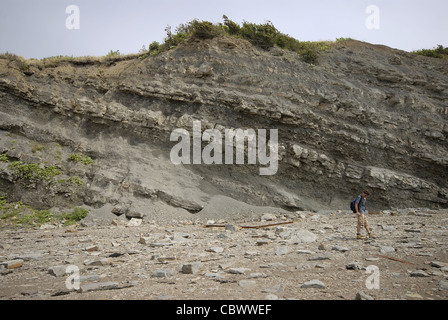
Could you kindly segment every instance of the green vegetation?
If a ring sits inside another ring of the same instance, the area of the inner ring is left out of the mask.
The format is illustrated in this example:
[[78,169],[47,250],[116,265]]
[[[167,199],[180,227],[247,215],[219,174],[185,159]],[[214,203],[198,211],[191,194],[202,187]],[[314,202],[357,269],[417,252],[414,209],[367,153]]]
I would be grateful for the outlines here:
[[352,40],[353,40],[353,39],[349,37],[347,38],[342,37],[340,38],[336,38],[336,42],[338,43],[347,41]]
[[11,203],[7,201],[7,196],[5,195],[0,195],[0,209],[1,219],[4,220],[12,218],[13,219],[17,219],[13,217],[15,217],[18,215],[22,208],[27,207],[21,202],[15,202]]
[[432,49],[424,49],[416,51],[413,51],[412,53],[424,56],[443,59],[448,59],[448,47],[445,47],[445,49],[442,45],[438,45],[436,48]]
[[160,43],[159,44],[156,40],[149,45],[149,51],[151,56],[159,54],[161,52],[161,48]]
[[20,68],[22,72],[29,71],[30,67],[30,66],[26,61],[22,61],[21,66],[20,64]]
[[87,217],[88,213],[88,210],[81,208],[74,208],[74,210],[70,213],[62,213],[62,215],[61,216],[64,221],[64,226],[71,225],[76,223]]
[[[223,23],[214,23],[207,21],[200,21],[195,19],[185,24],[179,25],[173,33],[170,25],[165,28],[166,36],[163,43],[155,41],[150,44],[147,50],[143,48],[139,53],[126,55],[121,54],[119,50],[111,51],[103,57],[83,56],[85,57],[61,56],[57,56],[46,58],[40,60],[34,59],[25,59],[14,54],[8,53],[0,54],[0,59],[7,59],[11,61],[16,61],[18,68],[25,72],[34,67],[40,69],[57,67],[64,63],[69,63],[77,65],[101,65],[119,61],[129,60],[138,58],[143,59],[155,56],[175,48],[180,44],[189,39],[210,39],[222,35],[228,35],[249,41],[251,44],[264,50],[268,50],[273,47],[277,47],[295,52],[299,54],[305,62],[312,63],[316,63],[319,55],[329,49],[330,45],[335,42],[327,41],[320,41],[316,42],[304,41],[300,41],[286,34],[282,33],[269,21],[265,23],[258,24],[245,21],[241,24],[236,23],[224,15],[223,18]],[[344,41],[350,38],[340,38],[336,41]]]
[[9,159],[6,154],[0,154],[0,162],[4,163],[8,163],[9,161]]
[[32,152],[34,153],[42,151],[45,147],[42,145],[38,144],[34,144],[32,147]]
[[27,72],[32,68],[36,68],[40,70],[43,70],[47,68],[55,68],[67,63],[74,65],[106,65],[115,62],[135,59],[142,56],[142,53],[134,54],[122,54],[117,51],[111,51],[107,55],[98,57],[96,56],[80,56],[82,57],[64,56],[60,55],[41,59],[26,59],[17,55],[6,52],[0,54],[0,59],[5,59],[15,64],[20,71]]
[[89,157],[85,155],[77,154],[71,154],[68,158],[68,160],[73,162],[80,163],[78,162],[85,164],[83,165],[88,165],[93,163],[93,160]]
[[71,177],[68,179],[62,179],[58,180],[58,183],[63,184],[67,183],[71,184],[75,184],[82,187],[85,187],[86,183],[79,177],[77,176],[73,176],[75,177]]
[[72,212],[68,213],[55,214],[50,212],[49,210],[35,210],[21,202],[8,202],[5,195],[0,195],[0,227],[39,227],[43,224],[51,223],[54,224],[62,224],[63,226],[67,226],[75,224],[85,218],[88,214],[88,210],[78,207],[74,208]]
[[36,210],[31,212],[33,213],[21,215],[14,215],[15,218],[16,216],[15,222],[16,224],[24,226],[31,226],[35,225],[39,226],[43,224],[52,222],[53,218],[53,216],[50,212],[49,210]]
[[111,50],[106,56],[107,58],[116,57],[121,55],[119,50],[115,51]]
[[[40,59],[27,59],[8,52],[0,54],[0,59],[8,59],[9,61],[16,62],[17,67],[23,72],[27,73],[33,67],[40,69],[57,67],[64,63],[68,63],[76,65],[110,65],[111,62],[115,62],[136,59],[144,59],[155,56],[168,51],[176,47],[185,41],[192,39],[210,39],[222,35],[227,35],[246,40],[250,42],[251,44],[264,50],[268,50],[273,47],[277,47],[298,53],[304,61],[310,64],[317,64],[318,59],[321,54],[329,49],[333,44],[351,40],[351,38],[337,38],[335,42],[331,41],[300,41],[288,35],[281,32],[275,27],[271,21],[259,24],[244,21],[241,25],[223,15],[223,23],[212,23],[208,21],[200,21],[195,19],[185,24],[179,25],[173,33],[170,25],[165,28],[166,36],[163,43],[155,41],[149,44],[148,50],[145,49],[145,45],[137,54],[121,54],[119,50],[112,50],[103,57],[88,56],[77,57],[69,56],[56,56]],[[433,49],[424,49],[411,52],[416,54],[435,58],[448,59],[448,47],[438,46]],[[103,74],[101,70],[98,73]]]
[[9,167],[17,177],[29,180],[43,180],[47,181],[52,179],[54,177],[61,174],[63,172],[55,166],[50,166],[41,168],[39,164],[25,164],[20,161],[15,161],[10,164]]
[[214,24],[207,21],[200,21],[196,19],[186,24],[182,24],[176,28],[175,33],[172,33],[170,25],[165,30],[167,35],[163,44],[156,42],[150,43],[148,53],[141,57],[153,56],[172,49],[188,39],[210,39],[225,34],[249,41],[251,44],[264,50],[268,50],[274,46],[299,53],[304,61],[310,63],[316,63],[320,54],[330,48],[331,42],[324,42],[326,41],[317,42],[299,41],[288,35],[282,33],[269,21],[263,24],[257,24],[248,22],[244,22],[240,25],[230,20],[223,15],[224,23]]

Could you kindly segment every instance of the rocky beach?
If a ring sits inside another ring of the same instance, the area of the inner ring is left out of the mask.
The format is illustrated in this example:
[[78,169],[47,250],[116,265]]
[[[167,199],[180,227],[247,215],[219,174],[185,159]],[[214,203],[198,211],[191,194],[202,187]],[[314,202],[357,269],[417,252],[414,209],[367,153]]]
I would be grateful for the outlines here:
[[0,254],[1,276],[0,298],[7,300],[102,300],[106,299],[129,300],[353,300],[446,300],[448,296],[448,210],[405,209],[371,214],[367,217],[377,239],[356,240],[356,219],[353,213],[336,211],[319,213],[301,212],[284,214],[268,213],[253,215],[251,219],[238,221],[222,220],[218,221],[195,219],[162,223],[154,221],[145,221],[138,223],[115,220],[108,224],[100,225],[88,220],[70,227],[46,225],[34,229],[2,231],[0,235]]

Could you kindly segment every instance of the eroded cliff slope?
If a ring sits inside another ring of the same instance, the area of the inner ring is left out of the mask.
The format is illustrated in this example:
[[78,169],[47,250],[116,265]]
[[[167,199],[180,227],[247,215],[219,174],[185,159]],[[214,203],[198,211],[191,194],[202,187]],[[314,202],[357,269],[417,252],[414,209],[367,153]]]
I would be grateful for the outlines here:
[[[187,41],[175,49],[154,57],[104,61],[66,61],[50,67],[22,66],[18,61],[4,57],[0,60],[0,152],[4,160],[0,165],[0,192],[7,193],[9,199],[26,203],[36,208],[67,207],[86,205],[97,208],[110,205],[116,215],[125,214],[129,217],[202,214],[218,217],[222,214],[244,215],[257,205],[293,210],[348,209],[348,202],[364,188],[372,190],[370,209],[406,207],[448,208],[448,61],[424,57],[386,47],[350,40],[334,44],[314,66],[302,61],[298,54],[276,48],[266,51],[254,47],[246,41],[224,36],[211,39]],[[192,129],[193,120],[201,120],[202,129],[278,129],[279,172],[271,176],[259,176],[259,165],[173,165],[169,153],[176,143],[169,140],[175,128]],[[39,164],[39,174],[31,171],[29,164]]]

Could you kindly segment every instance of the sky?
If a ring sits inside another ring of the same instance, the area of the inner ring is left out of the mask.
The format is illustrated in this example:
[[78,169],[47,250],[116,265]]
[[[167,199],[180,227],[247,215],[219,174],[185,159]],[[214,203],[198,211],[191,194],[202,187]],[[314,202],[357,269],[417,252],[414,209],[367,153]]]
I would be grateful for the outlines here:
[[306,41],[334,40],[341,37],[350,38],[408,51],[435,47],[439,45],[448,46],[448,20],[446,16],[448,9],[448,1],[444,0],[255,0],[156,0],[0,0],[0,53],[10,52],[27,58],[40,59],[53,56],[102,56],[113,50],[119,50],[121,54],[136,53],[154,41],[163,42],[166,35],[165,28],[171,25],[173,32],[178,25],[195,19],[211,21],[215,23],[223,22],[223,14],[240,24],[244,21],[259,23],[271,21],[278,30],[299,40]]

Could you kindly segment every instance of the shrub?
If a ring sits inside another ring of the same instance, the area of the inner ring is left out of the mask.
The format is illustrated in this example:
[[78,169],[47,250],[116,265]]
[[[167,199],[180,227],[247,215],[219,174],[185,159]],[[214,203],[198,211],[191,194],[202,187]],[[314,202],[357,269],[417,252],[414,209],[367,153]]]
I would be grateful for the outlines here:
[[[17,227],[33,227],[48,223],[57,223],[55,224],[63,223],[64,226],[72,225],[80,221],[86,217],[88,213],[88,210],[76,207],[71,213],[54,214],[49,211],[51,210],[34,210],[28,206],[24,205],[20,202],[14,203],[8,203],[2,204],[3,200],[0,199],[0,208],[5,213],[0,217],[4,221],[9,221],[10,225]],[[25,211],[21,212],[20,208],[27,208],[29,212]]]
[[195,19],[190,22],[186,24],[179,25],[176,29],[176,35],[180,35],[180,38],[185,39],[189,38],[210,39],[216,37],[220,32],[218,27],[212,23],[207,21],[200,21]]
[[85,164],[83,165],[88,165],[93,163],[93,160],[89,157],[85,155],[77,154],[72,154],[68,157],[68,161],[70,161],[74,162],[79,163],[79,162]]
[[412,53],[424,56],[443,59],[448,59],[448,47],[444,48],[442,45],[438,45],[436,48],[432,49],[422,49],[417,51],[413,51]]
[[85,187],[86,183],[79,177],[78,176],[74,176],[67,179],[62,179],[58,180],[58,183],[63,184],[68,183],[73,185],[77,185],[83,187]]
[[43,168],[40,168],[39,164],[25,164],[20,161],[15,161],[9,165],[9,168],[14,171],[12,172],[17,176],[24,179],[31,180],[50,180],[54,177],[61,174],[63,172],[55,166],[51,166]]
[[272,48],[276,42],[280,33],[274,26],[269,20],[266,24],[256,24],[252,23],[244,22],[238,34],[243,38],[247,40],[255,46],[259,47],[265,50]]
[[282,33],[269,21],[263,24],[259,24],[244,22],[241,27],[224,15],[224,30],[230,35],[239,37],[248,41],[255,46],[267,50],[275,46],[280,48],[298,53],[306,63],[316,63],[318,58],[321,53],[329,49],[330,45],[329,42],[302,42],[286,34]]
[[88,214],[88,210],[81,208],[78,207],[74,209],[73,212],[68,214],[64,213],[60,216],[65,220],[64,222],[64,226],[71,225],[76,223],[80,221],[85,218]]
[[40,225],[51,222],[54,220],[54,216],[51,214],[49,210],[36,210],[31,213],[32,214],[27,214],[17,217],[15,222],[18,224],[27,225]]
[[151,43],[148,48],[148,52],[144,54],[140,57],[140,59],[144,59],[148,57],[149,56],[153,56],[157,55],[161,53],[163,49],[159,42],[155,41]]
[[6,163],[9,162],[9,159],[6,154],[0,154],[0,162]]
[[210,22],[206,21],[199,22],[198,20],[193,20],[191,23],[191,37],[193,38],[206,39],[211,39],[219,35],[219,29],[214,25]]
[[225,15],[223,15],[224,23],[224,24],[226,27],[225,31],[229,34],[232,35],[238,35],[240,32],[240,26],[236,23],[228,19],[229,18]]
[[153,42],[149,45],[148,51],[149,50],[151,52],[155,51],[160,49],[160,43],[156,41],[155,41]]
[[21,71],[23,71],[24,72],[29,70],[30,68],[30,64],[29,66],[28,62],[24,61],[22,61],[20,67]]
[[4,195],[0,195],[0,210],[1,212],[4,208],[4,207],[7,203],[7,196],[5,193]]
[[110,51],[106,56],[107,58],[119,56],[121,55],[119,50],[113,51],[114,50],[110,50]]
[[175,34],[173,34],[171,30],[171,26],[166,26],[165,30],[167,34],[164,44],[162,45],[161,52],[163,51],[167,51],[171,49],[176,47],[178,45],[184,40],[186,39],[186,34],[182,32],[179,31]]
[[316,63],[320,53],[324,51],[328,50],[329,46],[326,45],[321,42],[300,42],[299,46],[298,47],[295,51],[299,53],[304,61],[308,63],[312,64]]
[[336,42],[340,43],[338,42],[343,42],[348,41],[353,39],[349,37],[347,38],[342,37],[340,38],[336,38]]
[[88,213],[88,210],[78,207],[74,208],[72,212],[68,213],[55,214],[50,212],[50,210],[36,210],[27,205],[26,205],[21,202],[7,202],[7,195],[0,195],[0,227],[10,226],[15,227],[38,227],[43,224],[48,223],[57,223],[55,224],[63,223],[64,226],[72,225],[80,221],[86,217]]

